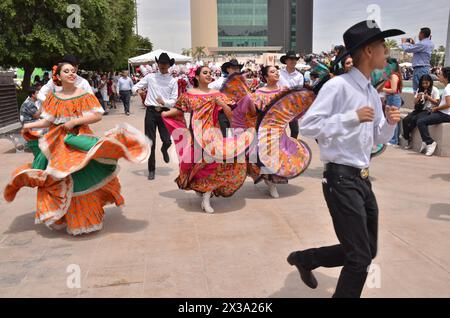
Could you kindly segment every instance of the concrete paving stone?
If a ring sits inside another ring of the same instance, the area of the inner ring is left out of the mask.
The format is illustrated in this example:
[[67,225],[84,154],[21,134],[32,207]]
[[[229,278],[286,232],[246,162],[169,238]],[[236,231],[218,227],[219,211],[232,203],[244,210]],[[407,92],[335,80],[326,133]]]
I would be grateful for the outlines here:
[[[124,207],[107,206],[103,230],[97,233],[75,237],[34,224],[36,189],[20,190],[15,201],[9,204],[0,196],[0,297],[286,297],[291,298],[332,297],[341,268],[314,270],[320,286],[315,290],[308,289],[302,282],[296,269],[285,261],[291,251],[337,244],[332,222],[322,192],[322,179],[323,167],[315,141],[305,139],[314,153],[310,168],[300,177],[278,187],[280,198],[275,200],[269,197],[265,184],[254,185],[250,178],[232,198],[212,198],[212,205],[217,212],[213,215],[204,214],[200,208],[201,199],[193,193],[179,190],[174,180],[179,172],[173,146],[170,150],[171,163],[165,164],[159,151],[161,143],[157,141],[157,159],[156,181],[147,181],[147,164],[134,164],[121,160],[119,177],[126,203]],[[370,174],[380,210],[379,225],[379,253],[373,264],[381,273],[381,286],[377,286],[376,273],[370,273],[362,297],[450,297],[450,197],[445,194],[450,184],[450,158],[428,157],[409,151],[389,147],[384,154],[372,161]],[[17,166],[32,160],[31,153],[15,153],[10,142],[0,139],[0,190],[5,187],[13,171]],[[126,118],[119,108],[92,127],[99,136],[124,120],[142,131],[144,110],[140,107],[138,98],[133,98],[132,115]],[[67,288],[68,265],[80,265],[81,288]]]

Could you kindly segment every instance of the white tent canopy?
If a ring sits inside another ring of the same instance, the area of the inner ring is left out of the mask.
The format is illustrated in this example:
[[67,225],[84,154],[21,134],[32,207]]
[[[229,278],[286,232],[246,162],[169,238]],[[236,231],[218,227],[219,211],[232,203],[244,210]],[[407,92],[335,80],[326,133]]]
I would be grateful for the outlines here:
[[412,67],[412,63],[408,62],[403,63],[399,64],[400,67]]
[[167,53],[171,59],[174,58],[176,62],[176,64],[184,64],[192,61],[192,57],[182,55],[159,49],[139,56],[133,57],[128,60],[129,64],[134,65],[150,64],[155,63],[155,57],[159,58],[159,56],[163,53]]

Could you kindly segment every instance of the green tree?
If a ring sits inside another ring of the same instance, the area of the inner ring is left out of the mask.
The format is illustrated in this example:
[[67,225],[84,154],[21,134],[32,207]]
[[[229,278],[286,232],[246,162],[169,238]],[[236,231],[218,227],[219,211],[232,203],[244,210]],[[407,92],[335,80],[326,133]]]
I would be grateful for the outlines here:
[[193,57],[196,57],[199,61],[202,57],[206,56],[206,54],[204,50],[205,50],[205,47],[203,46],[201,47],[196,47],[193,54]]
[[133,39],[134,43],[133,46],[135,47],[135,51],[139,54],[144,54],[153,51],[153,45],[151,41],[148,38],[140,36],[141,35],[133,35]]
[[398,48],[398,44],[397,41],[390,39],[388,41],[387,39],[385,43],[387,48],[392,49]]
[[[82,63],[81,68],[86,69],[110,70],[126,63],[131,51],[135,51],[136,45],[133,40],[134,14],[134,0],[1,0],[0,5],[0,65],[24,67],[25,72],[23,88],[29,87],[31,75],[35,67],[51,68],[64,54],[72,54],[77,56]],[[70,10],[74,5],[79,6],[74,9]],[[76,8],[79,8],[79,16],[77,13]],[[79,27],[73,22],[79,22]]]
[[187,56],[192,56],[192,49],[183,48],[181,54]]
[[433,51],[431,56],[431,60],[430,62],[432,67],[438,67],[443,66],[445,59],[445,54],[442,53],[446,51],[440,51],[440,49],[438,49]]

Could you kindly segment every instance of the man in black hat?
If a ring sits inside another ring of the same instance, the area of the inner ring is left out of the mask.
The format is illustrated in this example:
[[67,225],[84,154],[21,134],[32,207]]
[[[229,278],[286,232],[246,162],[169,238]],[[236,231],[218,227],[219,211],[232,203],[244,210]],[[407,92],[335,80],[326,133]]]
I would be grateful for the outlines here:
[[[297,63],[300,58],[294,51],[290,51],[280,58],[280,62],[286,65],[286,69],[282,69],[280,72],[280,79],[279,84],[290,89],[296,88],[300,88],[304,86],[304,77],[296,68]],[[289,125],[291,132],[291,137],[297,139],[299,134],[299,128],[298,121],[294,119]]]
[[[233,74],[241,72],[243,65],[239,63],[236,59],[231,59],[230,61],[223,64],[221,68],[223,74],[220,78],[213,82],[208,85],[209,89],[221,90],[227,78]],[[220,111],[218,115],[219,122],[221,131],[225,137],[227,129],[231,127],[231,125],[227,117],[223,111]]]
[[156,130],[158,129],[161,140],[163,144],[161,149],[165,163],[169,163],[170,159],[168,151],[171,145],[170,135],[161,117],[161,113],[174,106],[178,97],[178,84],[176,79],[169,74],[169,68],[175,64],[175,60],[170,58],[167,53],[163,53],[157,58],[156,56],[155,60],[158,66],[158,72],[147,75],[132,88],[133,93],[141,93],[143,88],[147,88],[147,92],[146,99],[144,103],[146,107],[145,126],[145,133],[152,142],[151,154],[148,163],[148,169],[149,171],[148,180],[155,180],[156,160],[155,156],[156,140]]
[[228,77],[235,73],[239,73],[243,67],[243,65],[239,63],[236,59],[233,59],[228,62],[224,63],[221,68],[223,74],[220,78],[213,82],[208,85],[211,89],[217,90],[221,90],[222,87]]
[[[39,108],[45,100],[47,95],[51,92],[57,92],[63,89],[59,86],[54,83],[52,79],[49,80],[40,90],[37,96]],[[77,76],[76,83],[75,81],[75,86],[84,90],[89,93],[94,94],[92,88],[87,80],[81,77],[82,76]],[[71,55],[65,55],[59,63],[69,63],[73,66],[78,70],[79,62],[75,56]]]
[[405,34],[399,30],[381,31],[374,21],[364,21],[355,25],[345,32],[344,39],[347,50],[354,60],[354,67],[350,72],[332,79],[325,84],[310,109],[300,122],[300,132],[304,135],[318,140],[322,161],[325,165],[323,184],[323,191],[333,223],[336,234],[340,244],[331,246],[300,251],[291,253],[288,258],[289,263],[296,266],[304,283],[311,288],[316,288],[318,283],[311,271],[319,267],[338,267],[343,266],[333,298],[345,297],[352,298],[360,297],[367,277],[368,269],[377,252],[378,218],[378,206],[369,178],[369,167],[372,148],[374,144],[388,143],[401,116],[398,108],[386,106],[384,118],[379,94],[371,84],[370,77],[373,70],[384,68],[387,51],[384,38]]

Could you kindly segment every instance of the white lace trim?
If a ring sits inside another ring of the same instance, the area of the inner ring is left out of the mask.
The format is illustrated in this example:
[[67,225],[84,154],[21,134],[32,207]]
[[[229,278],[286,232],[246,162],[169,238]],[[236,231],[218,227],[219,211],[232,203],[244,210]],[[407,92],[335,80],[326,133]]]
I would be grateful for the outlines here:
[[[106,137],[109,134],[119,133],[125,131],[132,135],[140,144],[148,146],[141,156],[137,157],[133,162],[139,163],[143,163],[149,160],[150,154],[150,149],[152,145],[152,141],[143,133],[134,127],[126,123],[120,123],[114,128],[104,133]],[[129,152],[125,147],[125,151],[127,155],[127,159],[132,157]]]
[[[42,112],[41,117],[51,122],[56,125],[62,124],[66,123],[71,120],[81,118],[78,116],[60,117],[56,117],[46,112]],[[96,107],[89,111],[84,111],[82,112],[82,116],[86,116],[99,113],[104,115],[105,111],[100,107]]]
[[109,165],[117,165],[118,163],[118,161],[114,159],[98,158],[99,159],[94,159],[94,161],[96,161],[102,164]]
[[65,223],[61,224],[53,224],[50,226],[48,226],[49,229],[59,231],[65,229],[67,226],[67,224]]
[[45,223],[45,225],[49,227],[53,225],[56,221],[62,218],[67,212],[70,206],[73,195],[73,181],[71,176],[69,176],[70,180],[69,187],[63,180],[63,186],[61,191],[60,196],[67,193],[67,199],[64,205],[59,209],[55,211],[51,211],[41,215],[39,218],[35,218],[35,224],[40,224]]
[[99,223],[101,224],[91,226],[89,227],[77,228],[79,229],[71,230],[68,226],[66,230],[68,234],[75,236],[79,235],[86,234],[101,230],[103,227],[103,223]]
[[[95,146],[90,149],[86,156],[86,159],[76,167],[66,172],[58,170],[49,166],[47,167],[46,172],[51,175],[58,179],[62,179],[71,174],[85,167],[89,162],[91,158],[96,151],[101,147],[104,142],[108,141],[113,143],[121,147],[125,154],[125,157],[130,161],[134,163],[143,163],[147,161],[150,155],[150,149],[151,141],[145,135],[135,128],[125,123],[123,123],[118,125],[113,129],[105,133],[110,134],[119,133],[124,130],[126,130],[132,134],[141,144],[146,145],[142,154],[136,158],[132,156],[126,147],[121,143],[113,138],[110,138],[107,136],[99,141]],[[41,150],[48,159],[50,155],[47,142],[42,138],[39,142],[39,146]]]

